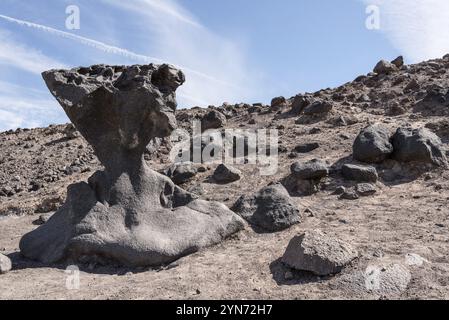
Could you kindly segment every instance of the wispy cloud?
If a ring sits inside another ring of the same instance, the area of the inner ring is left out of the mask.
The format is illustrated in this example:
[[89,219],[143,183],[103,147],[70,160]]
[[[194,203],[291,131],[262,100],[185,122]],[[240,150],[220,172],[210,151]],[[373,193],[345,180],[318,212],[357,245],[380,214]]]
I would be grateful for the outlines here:
[[[190,13],[177,4],[177,3],[170,0],[137,0],[130,2],[129,0],[128,3],[132,3],[132,6],[137,5],[135,8],[146,6],[149,8],[153,8],[156,10],[169,15],[174,18],[184,23],[186,23],[196,27],[203,27],[193,17]],[[121,2],[125,3],[124,1]]]
[[65,68],[64,64],[43,54],[39,51],[20,43],[18,43],[11,39],[10,35],[5,32],[0,32],[0,64],[8,66],[13,66],[22,70],[30,72],[35,74],[39,74],[44,71],[53,68]]
[[449,52],[449,1],[444,0],[362,0],[367,4],[379,5],[381,17],[381,30],[388,38],[394,46],[406,56],[410,61],[415,62],[440,57]]
[[147,35],[148,50],[161,57],[174,62],[178,65],[187,65],[202,73],[221,80],[221,83],[214,83],[201,78],[187,70],[187,83],[180,88],[180,96],[187,100],[188,105],[220,104],[225,101],[234,102],[249,100],[254,96],[256,85],[255,73],[250,70],[244,46],[234,39],[221,36],[200,25],[187,10],[182,7],[179,1],[169,0],[140,0],[134,1],[100,0],[104,3],[132,13],[136,15],[136,21],[142,21],[137,32],[140,36]]
[[[60,37],[73,40],[101,51],[107,53],[120,55],[129,59],[143,63],[167,63],[168,61],[160,58],[139,54],[126,49],[115,46],[109,45],[100,41],[80,36],[43,25],[7,16],[0,14],[0,18],[13,23],[32,28]],[[218,82],[229,86],[230,84],[206,74],[181,65],[175,65],[183,70],[212,81]],[[162,6],[163,10],[167,10],[167,5]],[[4,56],[9,56],[7,51]],[[45,57],[43,57],[43,61],[45,61]],[[159,6],[155,7],[159,9]]]

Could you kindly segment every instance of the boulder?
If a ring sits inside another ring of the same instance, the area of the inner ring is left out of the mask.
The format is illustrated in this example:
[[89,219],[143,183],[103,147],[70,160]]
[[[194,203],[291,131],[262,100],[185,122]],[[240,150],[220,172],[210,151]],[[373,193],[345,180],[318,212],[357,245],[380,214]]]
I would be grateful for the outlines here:
[[216,169],[213,175],[213,179],[217,182],[223,184],[231,183],[240,180],[242,176],[242,172],[239,170],[231,166],[224,164],[220,164]]
[[329,113],[333,108],[332,104],[328,102],[324,101],[317,101],[304,108],[304,114],[307,115],[316,115]]
[[317,142],[313,143],[309,143],[301,144],[295,147],[294,151],[298,153],[308,153],[319,148],[320,147],[319,143],[315,143]]
[[194,177],[195,177],[198,172],[198,170],[190,163],[187,163],[183,164],[176,164],[163,171],[163,174],[170,178],[176,185],[179,185],[185,183],[189,181]]
[[294,97],[292,104],[291,113],[297,115],[301,114],[306,107],[312,103],[312,99],[308,96],[300,95],[298,95]]
[[184,74],[171,65],[152,65],[116,66],[95,65],[91,67],[68,70],[53,70],[42,73],[45,82],[79,132],[93,148],[104,169],[93,174],[88,181],[74,184],[68,187],[66,202],[45,224],[25,235],[20,242],[21,253],[26,257],[46,264],[71,261],[93,262],[134,267],[163,265],[208,246],[216,244],[244,227],[244,220],[220,203],[198,200],[195,196],[179,188],[168,178],[152,170],[144,159],[144,152],[149,142],[156,137],[168,137],[176,127],[174,112],[177,106],[175,91],[185,80]]
[[232,210],[241,216],[251,224],[256,227],[268,232],[276,232],[284,230],[301,221],[300,212],[297,205],[292,200],[287,190],[280,184],[275,184],[264,188],[256,194],[252,196],[243,196],[239,198],[232,208]]
[[341,170],[342,174],[345,179],[353,181],[370,182],[377,182],[378,178],[378,174],[376,168],[371,166],[358,165],[352,164],[344,164]]
[[348,243],[327,234],[319,230],[311,230],[294,237],[290,242],[282,258],[282,262],[289,267],[298,270],[308,271],[320,276],[334,275],[340,272],[345,266],[358,257],[358,252]]
[[0,253],[0,274],[4,274],[8,272],[12,269],[12,263],[10,259],[6,256]]
[[320,179],[325,177],[329,175],[329,170],[328,165],[323,161],[318,159],[314,159],[307,162],[296,162],[291,166],[291,170],[292,176],[297,179],[304,180],[311,180]]
[[384,60],[380,60],[376,65],[373,71],[378,74],[389,74],[398,70],[397,66],[394,64],[390,62]]
[[436,134],[425,128],[418,129],[404,128],[399,128],[392,139],[394,149],[393,158],[402,162],[417,162],[433,164],[439,166],[447,167],[447,160],[442,141],[440,139]]
[[280,96],[280,97],[273,98],[271,102],[271,106],[272,108],[276,108],[284,106],[287,104],[287,101],[285,97]]
[[369,196],[374,195],[377,191],[376,187],[372,184],[368,183],[359,183],[361,184],[357,184],[356,188],[357,194],[359,194],[361,196]]
[[218,111],[214,110],[213,110],[209,112],[202,118],[201,123],[201,128],[203,132],[207,130],[214,129],[219,129],[225,126],[227,122],[226,116],[222,113]]
[[390,62],[398,68],[402,68],[400,67],[404,66],[404,60],[403,56],[400,56]]
[[390,135],[388,129],[382,126],[378,125],[371,125],[360,132],[355,141],[353,145],[353,158],[359,161],[369,163],[378,163],[383,161],[391,155],[393,151],[393,146],[390,142]]

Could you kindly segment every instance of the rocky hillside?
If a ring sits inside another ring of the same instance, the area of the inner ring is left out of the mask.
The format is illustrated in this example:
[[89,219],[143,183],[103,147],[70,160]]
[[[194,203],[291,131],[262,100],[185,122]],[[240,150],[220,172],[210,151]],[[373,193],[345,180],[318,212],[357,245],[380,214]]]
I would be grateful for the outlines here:
[[[373,71],[339,87],[301,94],[290,98],[276,97],[270,105],[246,103],[176,111],[179,127],[191,131],[192,119],[201,121],[203,129],[246,128],[250,129],[273,128],[279,131],[279,169],[275,175],[262,176],[257,165],[220,166],[209,164],[187,164],[174,167],[168,157],[174,142],[167,139],[156,139],[148,146],[145,158],[151,167],[169,176],[177,184],[202,199],[223,202],[248,221],[247,229],[221,245],[185,258],[175,270],[184,277],[178,281],[170,269],[165,271],[164,293],[137,285],[136,293],[124,292],[124,297],[231,298],[449,298],[447,275],[449,268],[448,204],[449,194],[447,151],[449,139],[449,55],[443,58],[406,66],[400,57],[391,62],[380,61]],[[14,256],[19,270],[4,276],[7,281],[16,282],[27,275],[28,262],[15,255],[21,235],[41,224],[64,203],[67,185],[87,179],[101,166],[91,148],[72,125],[57,125],[45,128],[8,131],[0,134],[0,215],[0,246],[6,254]],[[105,280],[112,289],[104,290],[104,284],[96,283],[92,274],[85,277],[95,289],[69,293],[69,297],[118,297],[113,286],[128,279]],[[319,258],[312,256],[308,265],[298,262],[296,250],[315,250],[318,246]],[[228,269],[232,263],[235,274],[221,275],[220,281],[228,283],[220,289],[213,288],[219,270]],[[17,290],[8,297],[35,297],[36,292],[46,292],[43,287],[33,293],[18,285]],[[151,270],[134,274],[136,282],[157,278],[161,275]],[[381,285],[366,286],[366,278],[370,279],[370,271]],[[48,289],[47,297],[59,297],[57,291]],[[342,254],[334,256],[335,250],[342,250]],[[43,281],[50,281],[51,273]]]

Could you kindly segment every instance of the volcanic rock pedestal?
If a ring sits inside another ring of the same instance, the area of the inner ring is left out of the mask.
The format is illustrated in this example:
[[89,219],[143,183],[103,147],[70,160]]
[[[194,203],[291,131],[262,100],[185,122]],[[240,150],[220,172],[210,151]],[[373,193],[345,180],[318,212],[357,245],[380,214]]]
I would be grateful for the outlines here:
[[24,256],[46,263],[73,261],[114,263],[127,266],[156,266],[169,263],[198,249],[218,243],[228,236],[244,228],[243,220],[221,203],[198,200],[191,194],[179,188],[168,178],[150,169],[143,160],[143,152],[152,138],[168,136],[176,126],[174,114],[176,107],[175,91],[185,80],[184,74],[170,65],[155,65],[129,66],[131,67],[97,65],[92,67],[67,70],[51,70],[42,74],[48,87],[78,130],[92,146],[105,170],[94,173],[87,183],[83,182],[69,186],[66,202],[46,224],[27,234],[21,239],[20,248]]

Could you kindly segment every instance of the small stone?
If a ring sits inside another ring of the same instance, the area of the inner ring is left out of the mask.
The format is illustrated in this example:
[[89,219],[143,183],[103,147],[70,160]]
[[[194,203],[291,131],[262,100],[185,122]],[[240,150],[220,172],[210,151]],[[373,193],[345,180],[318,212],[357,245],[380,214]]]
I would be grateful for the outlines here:
[[348,180],[366,182],[377,182],[378,178],[378,174],[376,168],[372,167],[373,166],[368,166],[349,164],[345,164],[342,168],[341,172],[342,172],[343,177]]
[[2,254],[0,254],[0,274],[4,274],[8,272],[12,269],[12,263],[10,259],[6,256]]
[[356,189],[357,193],[361,196],[369,196],[374,195],[377,191],[375,186],[371,184],[367,183],[360,183],[362,184],[357,184]]
[[296,146],[294,151],[298,153],[308,153],[319,148],[320,147],[319,143],[315,143],[317,142],[313,143],[309,143],[301,144],[297,146]]
[[390,62],[398,68],[402,68],[400,67],[404,66],[404,60],[403,56],[400,56],[398,57],[392,61]]
[[359,199],[359,195],[353,190],[348,190],[350,191],[345,191],[340,197],[340,199],[345,200],[355,200]]
[[346,188],[344,186],[340,186],[336,188],[333,194],[336,195],[341,195],[346,192]]
[[224,164],[220,164],[216,169],[213,175],[213,179],[218,183],[222,183],[224,184],[231,183],[237,181],[241,179],[242,175],[241,171],[231,166]]

